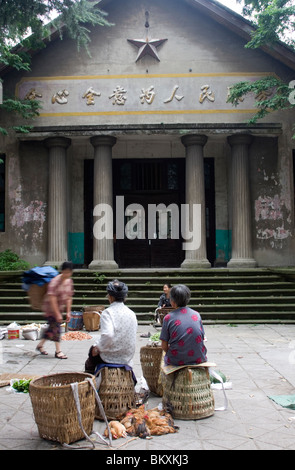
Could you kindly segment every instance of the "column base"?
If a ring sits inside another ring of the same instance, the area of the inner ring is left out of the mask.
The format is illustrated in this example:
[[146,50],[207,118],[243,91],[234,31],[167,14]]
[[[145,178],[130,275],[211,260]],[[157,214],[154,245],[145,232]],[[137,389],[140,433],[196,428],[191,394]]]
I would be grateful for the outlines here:
[[205,268],[203,269],[211,268],[211,263],[206,259],[190,260],[192,259],[185,259],[181,265],[181,268],[188,269],[196,269]]
[[245,258],[234,258],[230,260],[227,265],[228,268],[254,268],[257,266],[257,262],[253,259],[249,258],[243,259]]
[[100,269],[98,270],[105,269],[118,269],[118,264],[113,260],[94,260],[89,264],[88,268],[94,270]]

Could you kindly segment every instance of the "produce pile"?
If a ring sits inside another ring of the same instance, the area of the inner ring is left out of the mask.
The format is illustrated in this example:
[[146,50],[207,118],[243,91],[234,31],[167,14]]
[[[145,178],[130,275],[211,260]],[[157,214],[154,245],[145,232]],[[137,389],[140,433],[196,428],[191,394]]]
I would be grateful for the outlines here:
[[11,387],[16,391],[20,393],[29,393],[29,385],[32,379],[27,379],[23,378],[25,379],[15,379],[11,381]]
[[150,337],[148,343],[148,345],[153,346],[159,346],[161,345],[160,336],[160,334],[162,333],[159,332],[155,333],[151,336]]
[[92,338],[92,336],[86,333],[79,331],[70,331],[62,335],[61,339],[65,341],[79,340],[78,341],[93,339]]
[[21,330],[28,329],[36,328],[36,329],[40,330],[43,325],[39,323],[31,323],[20,327]]

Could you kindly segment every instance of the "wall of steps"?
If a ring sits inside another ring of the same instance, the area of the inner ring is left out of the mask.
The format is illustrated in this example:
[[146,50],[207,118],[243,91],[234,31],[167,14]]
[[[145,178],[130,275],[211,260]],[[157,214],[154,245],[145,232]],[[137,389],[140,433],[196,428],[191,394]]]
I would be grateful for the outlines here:
[[[190,306],[200,312],[204,322],[288,322],[295,323],[295,270],[273,270],[267,269],[235,270],[223,269],[189,270],[133,270],[109,271],[104,273],[85,270],[75,270],[74,277],[75,295],[73,301],[73,311],[81,311],[84,306],[95,305],[109,305],[106,296],[106,285],[112,279],[117,278],[125,282],[129,288],[129,293],[126,304],[136,313],[139,323],[152,323],[154,316],[154,312],[164,283],[169,281],[172,285],[180,283],[186,284],[191,290],[191,297]],[[43,321],[42,312],[35,312],[31,309],[26,293],[21,286],[21,273],[11,273],[8,277],[4,275],[0,276],[0,323],[5,324],[16,321],[20,324]]]

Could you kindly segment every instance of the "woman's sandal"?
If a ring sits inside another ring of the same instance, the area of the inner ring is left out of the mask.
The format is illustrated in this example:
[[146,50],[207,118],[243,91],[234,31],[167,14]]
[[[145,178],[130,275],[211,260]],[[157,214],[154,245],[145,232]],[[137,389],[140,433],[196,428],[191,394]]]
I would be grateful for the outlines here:
[[36,347],[36,351],[37,351],[42,355],[48,355],[48,352],[43,349],[43,346],[38,346]]
[[58,351],[60,352],[55,352],[55,357],[59,359],[68,359],[68,358],[64,353],[63,355],[62,351]]

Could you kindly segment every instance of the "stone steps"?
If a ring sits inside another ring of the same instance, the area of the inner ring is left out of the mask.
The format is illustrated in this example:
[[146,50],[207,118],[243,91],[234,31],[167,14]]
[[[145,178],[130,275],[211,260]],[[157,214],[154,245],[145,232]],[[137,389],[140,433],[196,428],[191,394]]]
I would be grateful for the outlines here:
[[[88,305],[107,305],[106,290],[107,281],[117,278],[127,283],[129,289],[129,293],[126,304],[135,311],[140,323],[148,323],[153,321],[154,312],[164,283],[169,282],[173,284],[182,283],[188,285],[191,290],[191,300],[189,305],[199,311],[204,321],[226,322],[237,321],[245,322],[250,321],[281,321],[295,322],[295,280],[294,271],[283,271],[275,272],[268,269],[239,270],[215,269],[189,271],[171,270],[132,270],[110,271],[103,273],[98,273],[86,270],[75,270],[74,277],[75,295],[73,299],[73,311],[78,311]],[[32,312],[26,293],[21,289],[21,275],[17,274],[6,278],[0,277],[0,323],[6,323],[14,320],[20,323],[34,322],[43,320],[42,312]]]

